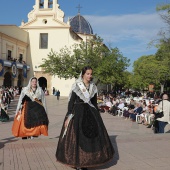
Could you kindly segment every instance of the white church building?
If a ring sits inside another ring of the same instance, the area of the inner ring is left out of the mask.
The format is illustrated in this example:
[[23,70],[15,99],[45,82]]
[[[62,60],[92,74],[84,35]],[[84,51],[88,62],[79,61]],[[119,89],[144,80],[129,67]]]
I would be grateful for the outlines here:
[[66,22],[64,22],[64,12],[59,8],[58,0],[35,0],[35,4],[32,10],[28,14],[28,22],[21,21],[21,26],[9,25],[0,25],[0,85],[9,86],[26,86],[30,78],[34,76],[38,78],[40,86],[47,89],[51,95],[53,86],[54,87],[61,92],[61,96],[68,96],[72,83],[76,80],[72,79],[67,80],[58,78],[57,76],[52,76],[48,74],[45,74],[43,70],[38,66],[42,64],[43,58],[47,58],[47,56],[52,49],[57,52],[62,48],[66,46],[69,47],[76,43],[80,43],[82,40],[86,41],[94,36],[93,31],[89,23],[85,19],[79,12],[76,16],[70,19]]

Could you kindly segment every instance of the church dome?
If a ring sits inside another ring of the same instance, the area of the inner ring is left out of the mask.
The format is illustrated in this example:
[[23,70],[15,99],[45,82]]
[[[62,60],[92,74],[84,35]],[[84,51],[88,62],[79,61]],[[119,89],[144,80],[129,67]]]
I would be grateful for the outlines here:
[[93,32],[92,28],[90,24],[84,17],[79,14],[74,17],[70,19],[70,24],[72,28],[73,31],[77,33],[88,34],[93,34]]

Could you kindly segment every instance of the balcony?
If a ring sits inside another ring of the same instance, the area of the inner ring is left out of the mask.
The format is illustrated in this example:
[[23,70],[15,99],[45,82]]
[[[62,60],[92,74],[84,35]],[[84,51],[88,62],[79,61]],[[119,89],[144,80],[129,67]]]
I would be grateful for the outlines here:
[[23,69],[23,66],[26,65],[27,66],[27,70],[30,70],[30,66],[28,65],[23,61],[21,62],[22,61],[18,61],[15,59],[10,59],[8,60],[3,60],[4,64],[4,66],[9,67],[11,67],[13,62],[16,62],[16,65],[18,69]]

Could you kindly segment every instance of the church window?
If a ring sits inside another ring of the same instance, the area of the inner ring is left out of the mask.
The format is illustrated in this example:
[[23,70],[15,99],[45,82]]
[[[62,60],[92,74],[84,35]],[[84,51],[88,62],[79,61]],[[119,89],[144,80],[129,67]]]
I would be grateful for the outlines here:
[[48,0],[48,8],[53,8],[53,1],[52,0]]
[[48,49],[48,33],[40,33],[40,49]]
[[39,7],[40,8],[44,8],[44,0],[40,0]]
[[11,60],[12,58],[12,51],[10,50],[8,50],[8,55],[7,53],[8,57],[8,60]]

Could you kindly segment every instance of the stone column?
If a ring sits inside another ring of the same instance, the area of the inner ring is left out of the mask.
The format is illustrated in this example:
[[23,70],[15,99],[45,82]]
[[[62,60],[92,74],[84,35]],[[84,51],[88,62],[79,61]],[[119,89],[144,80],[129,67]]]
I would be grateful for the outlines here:
[[44,0],[44,9],[47,9],[48,7],[48,0]]
[[53,10],[55,13],[56,9],[57,0],[53,0]]
[[13,85],[14,87],[17,86],[18,80],[18,78],[14,78],[13,81]]
[[40,2],[40,0],[35,0],[36,11],[37,10],[39,10]]

